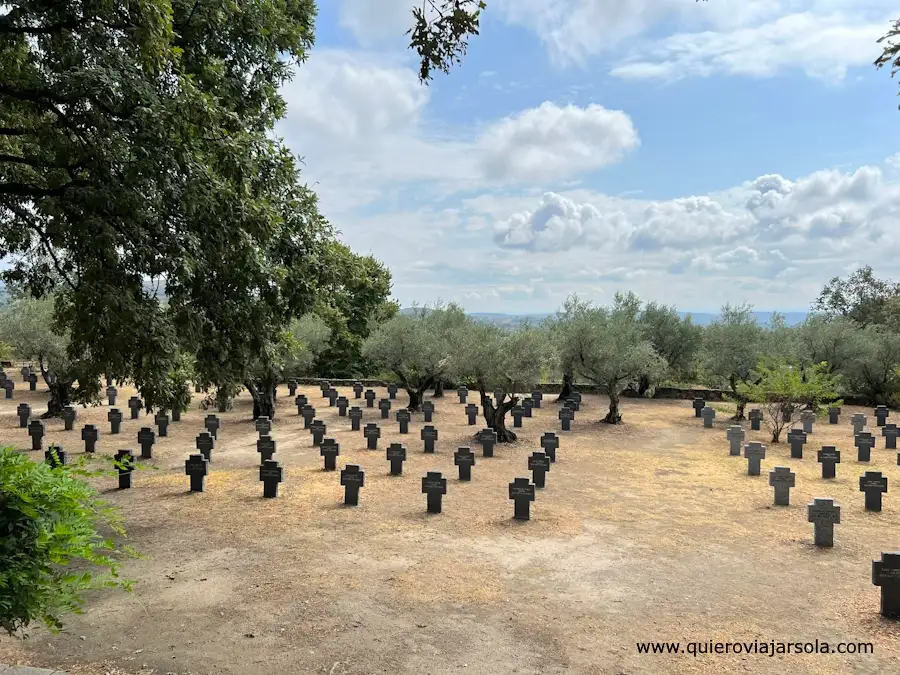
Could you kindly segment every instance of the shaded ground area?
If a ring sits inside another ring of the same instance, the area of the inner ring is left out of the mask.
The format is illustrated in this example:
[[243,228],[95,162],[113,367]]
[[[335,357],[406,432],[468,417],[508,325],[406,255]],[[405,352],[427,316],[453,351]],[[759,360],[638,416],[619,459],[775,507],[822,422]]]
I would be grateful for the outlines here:
[[[135,593],[93,595],[85,615],[68,620],[66,635],[54,637],[35,629],[28,644],[0,641],[0,662],[63,668],[72,673],[273,673],[520,674],[784,673],[900,673],[900,626],[878,617],[878,589],[871,585],[871,559],[900,547],[900,486],[896,455],[880,436],[868,466],[856,463],[849,417],[862,409],[846,408],[837,427],[818,422],[802,460],[790,460],[788,445],[769,445],[761,477],[746,476],[746,459],[728,457],[727,416],[720,413],[713,430],[703,429],[687,401],[624,401],[625,426],[600,425],[607,401],[587,395],[570,433],[563,433],[558,457],[526,523],[514,522],[506,487],[515,476],[528,476],[527,459],[545,430],[560,430],[552,397],[525,425],[518,444],[498,447],[495,458],[484,458],[470,438],[473,432],[455,395],[436,400],[437,455],[422,454],[420,413],[403,437],[395,420],[380,421],[378,409],[366,409],[363,422],[379,421],[383,434],[377,451],[366,451],[364,438],[313,388],[303,389],[341,446],[338,464],[360,463],[367,473],[359,508],[343,507],[338,472],[322,472],[322,461],[283,387],[273,433],[285,475],[277,500],[263,500],[249,397],[238,398],[234,412],[224,414],[205,494],[189,494],[184,465],[206,413],[193,409],[156,444],[153,471],[136,472],[133,490],[117,491],[113,479],[103,482],[107,497],[125,511],[132,544],[151,559],[128,563],[127,575],[137,581]],[[874,642],[875,655],[639,655],[637,641]],[[138,452],[137,431],[151,420],[125,421],[121,436],[109,436],[105,408],[79,409],[75,432],[63,432],[61,421],[49,421],[47,440],[81,453],[80,426],[93,421],[104,431],[97,449],[106,455],[126,446]],[[843,508],[832,551],[815,549],[805,507],[814,497],[835,497]],[[28,452],[29,438],[16,424],[15,405],[23,399],[42,411],[46,394],[17,391],[15,401],[0,401],[0,438]],[[867,469],[886,473],[890,487],[881,514],[865,513],[857,479]],[[441,515],[427,515],[420,477],[428,470],[442,470],[450,483]],[[775,507],[767,473],[775,464],[790,466],[798,476],[789,507]],[[843,455],[836,480],[822,481],[814,452],[823,444],[837,444]],[[478,456],[471,484],[457,482],[452,451],[470,444]],[[404,441],[409,455],[402,477],[389,477],[385,449],[391,441]],[[768,441],[768,433],[748,431],[748,440]],[[127,418],[128,389],[121,389],[120,402]]]

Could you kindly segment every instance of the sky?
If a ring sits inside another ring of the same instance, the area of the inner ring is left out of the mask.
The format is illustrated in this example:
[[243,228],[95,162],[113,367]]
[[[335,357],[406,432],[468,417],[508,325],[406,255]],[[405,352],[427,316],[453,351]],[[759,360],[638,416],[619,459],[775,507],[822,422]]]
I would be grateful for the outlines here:
[[455,301],[471,312],[553,313],[570,293],[604,305],[620,290],[687,311],[715,311],[725,303],[749,303],[759,310],[805,311],[828,280],[870,263],[878,275],[896,279],[896,251],[900,251],[900,83],[872,65],[882,50],[877,42],[900,12],[884,0],[491,0],[462,65],[424,87],[418,80],[417,55],[407,48],[413,0],[320,0],[314,49],[282,91],[289,111],[276,130],[303,161],[303,177],[318,192],[321,210],[355,253],[375,255],[392,270],[394,296],[403,306]]

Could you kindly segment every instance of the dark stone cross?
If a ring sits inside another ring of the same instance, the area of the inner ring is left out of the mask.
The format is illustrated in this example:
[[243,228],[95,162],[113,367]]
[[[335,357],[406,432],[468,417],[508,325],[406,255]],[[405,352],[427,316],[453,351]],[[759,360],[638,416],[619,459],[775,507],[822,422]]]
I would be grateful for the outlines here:
[[460,386],[457,390],[460,405],[461,404],[465,404],[467,399],[468,390],[465,386]]
[[580,410],[580,401],[573,396],[571,396],[566,399],[565,404],[566,405],[571,408],[576,412]]
[[194,392],[198,394],[201,393],[202,389],[200,384],[201,383],[198,382],[194,383]]
[[61,466],[65,466],[67,463],[67,454],[64,450],[63,447],[52,443],[45,452],[45,462],[52,468],[57,468]]
[[840,451],[834,446],[822,446],[817,455],[817,460],[822,466],[822,479],[836,478],[836,464],[840,462]]
[[398,476],[402,475],[403,468],[403,464],[406,460],[407,456],[406,447],[399,443],[391,443],[386,450],[386,457],[390,464],[390,475]]
[[883,405],[877,405],[874,410],[874,415],[876,419],[876,426],[880,427],[884,426],[889,415],[889,410],[887,406]]
[[338,412],[340,417],[346,417],[349,404],[349,400],[343,396],[339,396],[336,401]]
[[19,419],[19,428],[27,428],[28,426],[29,419],[31,415],[31,407],[26,403],[21,403],[16,407],[16,412]]
[[541,408],[542,395],[542,391],[536,390],[531,393],[531,397],[533,401],[535,410]]
[[169,423],[169,415],[163,410],[157,412],[154,418],[154,422],[157,425],[159,437],[167,437],[167,431]]
[[808,506],[808,522],[814,523],[814,542],[817,547],[833,547],[834,524],[840,524],[840,507],[830,498],[816,498]]
[[205,417],[204,426],[209,433],[212,437],[217,439],[217,434],[220,427],[220,421],[215,414],[210,414]]
[[399,434],[409,434],[409,424],[411,417],[409,410],[404,408],[397,411],[396,416],[396,420],[399,425]]
[[390,383],[392,384],[388,384],[387,389],[389,400],[395,400],[398,392],[398,388],[396,384]]
[[381,419],[389,419],[389,412],[391,408],[391,401],[388,399],[381,399],[378,406],[381,412]]
[[181,422],[181,413],[182,412],[180,407],[176,406],[171,411],[171,422]]
[[312,443],[315,448],[321,445],[324,435],[327,430],[327,426],[324,421],[316,419],[310,425],[309,429],[312,436]]
[[13,394],[15,387],[14,381],[7,379],[2,381],[2,385],[5,391],[5,399],[13,399]]
[[865,511],[880,512],[882,509],[882,494],[887,492],[887,477],[883,476],[881,472],[867,471],[859,480],[859,490],[865,494]]
[[320,445],[320,454],[324,459],[323,471],[336,471],[336,460],[340,452],[340,447],[338,442],[332,438],[325,438]]
[[566,406],[559,408],[558,417],[561,422],[561,427],[562,431],[571,431],[571,422],[574,417],[574,410]]
[[370,388],[365,391],[366,408],[374,408],[374,403],[376,396],[376,392]]
[[476,417],[478,413],[478,407],[475,403],[471,403],[466,405],[465,412],[467,416],[468,425],[476,425]]
[[303,406],[301,413],[304,420],[304,428],[309,429],[312,422],[315,417],[316,413],[316,409],[311,405],[308,404]]
[[556,463],[556,452],[559,446],[559,437],[553,432],[546,432],[541,436],[540,443],[541,447],[550,459],[551,463]]
[[357,381],[353,385],[354,398],[359,399],[361,398],[364,387],[362,383]]
[[438,514],[442,512],[442,498],[447,492],[447,479],[442,476],[441,472],[428,471],[422,479],[422,493],[427,494],[427,513]]
[[872,560],[872,584],[880,588],[880,613],[884,618],[900,619],[900,552],[881,553],[881,560]]
[[358,506],[359,502],[359,494],[360,488],[364,486],[365,472],[357,465],[347,465],[342,470],[340,476],[340,484],[345,487],[345,491],[344,504],[350,506]]
[[851,423],[853,427],[853,431],[854,435],[862,432],[865,427],[867,420],[866,416],[861,413],[855,413],[851,419]]
[[136,396],[132,396],[128,401],[128,405],[130,412],[130,419],[138,419],[140,412],[143,408],[143,404],[140,398]]
[[519,477],[509,484],[509,499],[514,501],[514,519],[526,521],[530,519],[530,504],[535,498],[535,486],[530,482],[528,478]]
[[438,431],[433,425],[426,425],[421,429],[420,436],[424,443],[424,453],[428,453],[430,454],[435,452],[435,443],[438,439]]
[[434,384],[433,393],[433,398],[444,398],[444,382],[442,379],[438,379]]
[[377,449],[377,444],[381,434],[379,426],[375,423],[367,423],[363,430],[363,434],[367,441],[367,449],[372,450]]
[[761,409],[755,408],[750,410],[748,414],[748,418],[751,423],[751,430],[759,431],[761,428],[761,423],[763,416]]
[[460,481],[471,481],[471,470],[475,463],[475,455],[470,447],[460,447],[454,454],[454,463],[458,468]]
[[516,405],[511,408],[510,412],[513,418],[513,428],[521,428],[523,424],[522,420],[524,415],[524,408],[520,405]]
[[494,457],[494,447],[497,441],[497,433],[491,428],[486,428],[477,433],[477,439],[482,445],[483,457]]
[[61,416],[64,422],[64,430],[69,431],[73,430],[75,420],[77,416],[77,412],[73,406],[65,406],[61,412]]
[[203,431],[196,437],[195,442],[196,447],[201,453],[207,461],[211,462],[211,452],[215,447],[215,437],[207,431]]
[[138,431],[137,439],[141,448],[141,459],[152,459],[152,454],[153,448],[156,438],[155,432],[149,427],[143,427]]
[[29,375],[28,381],[29,385],[29,391],[36,391],[36,387],[38,379],[37,374],[32,372]]
[[123,418],[122,412],[117,408],[113,408],[109,410],[107,417],[111,427],[110,434],[119,434],[121,429],[121,425]]
[[295,397],[294,401],[298,412],[298,416],[302,416],[302,412],[304,407],[308,405],[308,400],[306,396],[302,394],[300,394]]
[[882,433],[885,439],[885,449],[897,449],[897,438],[900,433],[900,429],[897,428],[896,424],[890,423],[892,424],[886,424],[882,429]]
[[797,429],[791,429],[787,435],[787,439],[790,445],[790,457],[793,459],[803,459],[803,447],[807,441],[807,434],[805,431]]
[[283,470],[277,461],[269,459],[261,464],[259,470],[259,480],[263,482],[264,488],[263,498],[277,498],[278,486],[283,480]]
[[290,378],[287,382],[289,396],[295,396],[298,383],[296,379]]
[[765,458],[766,454],[766,446],[759,442],[749,442],[744,447],[744,455],[748,462],[748,475],[755,476],[760,476],[761,460]]
[[742,426],[738,425],[730,425],[726,432],[726,437],[730,444],[730,456],[740,456],[742,444],[745,439],[745,432]]
[[790,467],[781,466],[777,466],[769,473],[769,485],[774,488],[774,504],[781,506],[789,506],[790,489],[795,486],[796,475],[791,471]]
[[858,452],[857,462],[869,462],[871,459],[871,451],[875,444],[875,440],[871,432],[864,431],[857,433],[854,437],[854,444],[856,447]]
[[20,371],[21,377],[22,375],[22,380],[23,382],[27,382],[28,376],[30,374],[31,370],[27,366],[23,366]]
[[205,488],[205,481],[208,474],[208,461],[200,454],[192,454],[185,462],[185,473],[190,479],[190,492],[204,492]]
[[85,444],[85,453],[94,453],[96,450],[96,444],[99,438],[99,430],[94,424],[86,424],[81,431],[81,438]]
[[575,400],[579,406],[579,408],[582,402],[582,395],[581,393],[577,391],[572,391],[569,398],[571,398]]
[[328,397],[328,392],[331,388],[330,382],[325,381],[320,384],[320,388],[323,399]]
[[525,418],[532,418],[533,403],[534,403],[533,399],[529,397],[525,397],[522,401],[523,414]]
[[351,431],[360,431],[360,423],[363,416],[363,411],[360,407],[354,406],[348,411],[348,415],[351,421]]
[[551,463],[549,456],[544,452],[533,452],[528,460],[528,469],[532,471],[533,484],[537,488],[541,488],[545,487],[546,473],[550,471]]
[[839,424],[839,417],[841,413],[841,407],[837,406],[833,406],[828,409],[829,420],[829,424]]
[[134,453],[128,449],[122,449],[117,452],[114,458],[118,474],[119,489],[130,489],[132,486],[132,474],[136,465]]
[[256,442],[256,449],[260,456],[260,464],[272,459],[274,454],[276,451],[276,442],[268,433],[263,435],[260,435]]
[[270,434],[272,428],[271,419],[267,416],[259,416],[255,421],[255,428],[259,436],[268,435]]
[[421,409],[423,413],[424,417],[424,421],[427,423],[431,423],[433,418],[435,407],[432,401],[426,401],[421,404]]
[[714,408],[710,407],[704,407],[701,411],[701,417],[703,421],[703,428],[713,428],[713,422],[716,416],[716,412]]
[[337,390],[331,387],[327,393],[330,407],[334,407],[336,404],[338,397],[339,399],[339,394]]
[[696,419],[701,417],[701,411],[706,405],[706,400],[699,398],[695,398],[693,401],[692,406],[694,410]]
[[32,450],[34,451],[41,450],[43,446],[43,438],[45,434],[45,429],[43,421],[35,419],[29,422],[27,429],[32,442]]
[[806,410],[801,413],[800,418],[802,426],[803,431],[808,434],[813,433],[813,426],[816,416],[814,412],[810,410]]

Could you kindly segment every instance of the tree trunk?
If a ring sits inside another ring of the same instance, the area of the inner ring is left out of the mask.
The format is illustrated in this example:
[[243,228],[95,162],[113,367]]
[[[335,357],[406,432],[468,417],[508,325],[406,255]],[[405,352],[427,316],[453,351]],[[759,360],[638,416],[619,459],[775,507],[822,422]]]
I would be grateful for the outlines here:
[[640,397],[644,397],[644,396],[650,387],[650,381],[648,377],[644,375],[639,377],[637,393]]
[[404,388],[407,392],[409,397],[409,402],[407,409],[411,412],[418,412],[420,408],[426,390],[433,386],[435,381],[433,377],[427,377],[423,380],[419,379],[416,384],[420,385],[415,387],[409,382],[403,374],[395,371],[400,378]]
[[606,417],[602,421],[608,424],[618,424],[622,423],[622,416],[619,410],[619,395],[614,391],[610,391],[609,397],[610,399],[609,409]]
[[415,412],[419,411],[422,401],[423,395],[422,391],[410,387],[406,388],[409,398],[409,402],[407,409],[411,412]]
[[47,410],[40,418],[45,419],[60,416],[63,408],[67,406],[71,405],[72,387],[72,382],[56,378],[51,385],[45,376],[45,382],[47,382],[50,394],[50,398],[48,402]]
[[433,393],[434,397],[442,397],[444,390],[444,383],[442,379],[438,379],[434,382]]
[[497,435],[497,443],[513,442],[517,440],[517,435],[505,426],[505,416],[509,410],[518,403],[518,398],[510,394],[508,401],[504,396],[504,402],[496,407],[493,404],[491,397],[488,396],[483,385],[479,386],[483,411],[483,415],[487,426],[495,431]]
[[557,402],[563,402],[569,397],[574,390],[574,383],[573,385],[574,375],[572,371],[566,371],[563,376],[563,387],[556,401]]
[[744,413],[747,402],[745,398],[738,393],[737,388],[736,376],[732,375],[729,378],[729,384],[730,386],[736,401],[736,410],[735,415],[730,419],[733,421],[743,421],[745,418]]
[[249,381],[245,382],[245,386],[250,393],[253,401],[253,419],[255,420],[262,416],[274,419],[275,415],[275,399],[276,379],[273,377],[267,377],[254,381]]

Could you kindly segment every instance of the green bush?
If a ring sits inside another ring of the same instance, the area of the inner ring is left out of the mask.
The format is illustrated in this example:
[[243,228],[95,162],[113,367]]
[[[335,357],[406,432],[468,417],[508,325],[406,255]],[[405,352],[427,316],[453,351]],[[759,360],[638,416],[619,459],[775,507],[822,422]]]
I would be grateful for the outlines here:
[[112,539],[101,535],[99,530],[108,530],[111,535],[126,536],[118,511],[99,499],[97,491],[83,479],[87,477],[108,474],[109,470],[88,470],[83,467],[89,462],[84,459],[73,465],[51,468],[48,464],[34,462],[11,448],[1,448],[0,453],[0,625],[12,636],[35,622],[41,622],[54,632],[60,631],[64,613],[81,613],[84,593],[93,589],[118,587],[129,591],[131,582],[119,578],[119,556],[139,557],[130,547],[118,547]]

